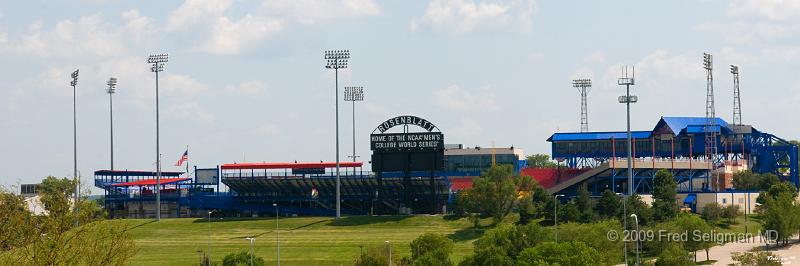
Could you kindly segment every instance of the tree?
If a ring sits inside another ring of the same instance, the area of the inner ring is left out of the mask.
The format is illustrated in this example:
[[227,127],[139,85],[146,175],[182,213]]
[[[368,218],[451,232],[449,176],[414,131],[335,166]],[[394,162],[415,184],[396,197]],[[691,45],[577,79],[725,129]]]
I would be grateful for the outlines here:
[[590,194],[588,191],[587,184],[583,183],[579,188],[575,201],[576,206],[579,213],[578,221],[586,223],[586,222],[590,222],[595,219],[596,214],[594,213],[593,204]]
[[660,253],[656,261],[655,266],[677,266],[692,265],[694,264],[688,252],[682,248],[679,244],[673,242],[669,242],[666,246]]
[[531,168],[554,168],[558,166],[555,162],[551,161],[549,155],[543,154],[534,154],[526,156],[527,166]]
[[614,242],[608,238],[608,233],[611,229],[617,232],[622,232],[622,226],[619,220],[607,220],[593,223],[568,223],[559,225],[559,241],[569,242],[570,241],[583,243],[596,250],[600,253],[599,264],[606,265],[612,265],[617,263],[622,260],[623,256],[622,252],[623,248],[623,242],[618,239]]
[[480,213],[491,216],[495,224],[499,223],[504,217],[508,215],[517,200],[519,191],[529,191],[532,186],[532,177],[515,175],[511,165],[497,165],[490,168],[478,177],[474,179],[472,188],[468,190],[470,205],[474,206]]
[[678,234],[686,232],[688,236],[682,244],[684,249],[693,252],[694,261],[697,262],[697,251],[703,249],[706,251],[706,260],[709,260],[708,249],[712,247],[714,243],[707,239],[709,241],[704,241],[703,237],[696,237],[711,233],[711,228],[704,220],[694,215],[682,214],[677,216],[672,223],[673,228],[672,232]]
[[[11,209],[11,224],[3,224],[4,230],[14,230],[12,241],[5,243],[4,249],[9,250],[0,256],[0,265],[122,265],[135,254],[136,250],[133,241],[128,233],[129,227],[123,222],[97,220],[102,217],[102,213],[95,202],[82,198],[77,201],[77,210],[73,207],[72,196],[76,182],[66,178],[46,177],[39,187],[40,199],[46,210],[47,215],[35,216],[27,211],[19,209],[18,201],[5,195],[0,197],[4,202],[2,209]],[[28,223],[15,223],[21,220]],[[11,206],[4,206],[7,201]],[[81,225],[76,227],[76,222]],[[6,217],[4,213],[0,217]]]
[[749,191],[752,190],[756,190],[760,188],[760,179],[761,179],[760,175],[748,170],[743,171],[737,172],[733,174],[733,179],[732,183],[733,187],[737,190],[745,190]]
[[544,218],[551,219],[553,216],[553,208],[554,200],[553,196],[540,186],[536,185],[533,189],[531,193],[531,199],[533,206],[535,214],[534,218]]
[[23,198],[19,196],[0,188],[0,226],[0,253],[7,251],[17,247],[25,245],[31,241],[29,238],[34,234],[34,228],[30,225],[34,222],[32,213],[27,209],[26,204]]
[[595,207],[597,213],[599,213],[601,217],[606,218],[618,218],[622,210],[622,202],[620,196],[610,190],[606,189],[602,194]]
[[677,184],[673,176],[669,171],[662,169],[657,172],[654,179],[653,197],[653,207],[654,219],[657,221],[666,221],[676,216],[679,211],[678,205],[676,201],[677,188]]
[[767,230],[773,230],[777,235],[777,241],[786,244],[789,238],[794,234],[794,230],[800,227],[800,206],[796,203],[797,193],[793,185],[787,182],[783,182],[772,186],[766,193],[759,194],[759,200],[763,200],[763,227]]
[[453,241],[439,234],[426,233],[413,240],[410,244],[412,254],[410,260],[412,265],[439,265],[443,266],[452,265],[452,262],[448,259],[453,249]]
[[782,182],[779,177],[774,174],[770,173],[759,174],[759,186],[761,190],[767,190],[773,186],[774,185]]
[[642,201],[641,197],[637,193],[627,197],[627,211],[628,217],[625,218],[628,219],[628,224],[630,225],[634,223],[634,220],[630,216],[630,214],[637,214],[638,219],[640,225],[648,225],[653,219],[653,211],[646,203]]
[[572,265],[579,266],[584,265],[588,266],[601,264],[601,254],[596,250],[583,243],[571,241],[558,243],[552,242],[545,242],[534,247],[523,250],[518,257],[516,261],[518,265]]
[[713,203],[709,203],[705,205],[702,211],[702,216],[707,222],[712,223],[716,223],[722,217],[723,209],[718,203],[714,202]]
[[575,200],[571,200],[565,204],[558,206],[558,220],[560,223],[571,222],[576,222],[580,221],[581,217],[581,211],[578,206]]

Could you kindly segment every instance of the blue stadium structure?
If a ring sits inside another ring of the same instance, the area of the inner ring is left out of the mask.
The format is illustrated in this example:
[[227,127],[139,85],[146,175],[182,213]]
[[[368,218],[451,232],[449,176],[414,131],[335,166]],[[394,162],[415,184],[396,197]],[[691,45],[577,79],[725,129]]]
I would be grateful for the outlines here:
[[[749,125],[732,125],[717,117],[711,124],[703,117],[662,117],[651,131],[632,131],[632,140],[634,188],[636,193],[647,194],[652,190],[652,180],[658,170],[665,169],[670,171],[675,175],[681,192],[705,191],[722,191],[732,189],[732,172],[748,169],[760,173],[772,173],[798,186],[798,147],[787,141],[774,135],[758,130]],[[617,192],[625,192],[627,185],[627,131],[612,132],[556,133],[546,140],[552,144],[552,158],[565,163],[568,168],[583,170],[572,176],[561,177],[557,180],[540,180],[540,183],[553,184],[545,187],[552,193],[574,193],[579,185],[586,184],[595,194],[607,189]],[[710,133],[716,135],[717,154],[706,154],[705,136]],[[714,125],[707,131],[706,124]]]

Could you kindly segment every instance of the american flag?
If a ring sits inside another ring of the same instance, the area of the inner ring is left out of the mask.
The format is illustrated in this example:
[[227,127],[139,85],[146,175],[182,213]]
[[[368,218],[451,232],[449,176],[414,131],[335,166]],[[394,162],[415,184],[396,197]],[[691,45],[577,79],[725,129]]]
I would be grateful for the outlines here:
[[188,161],[188,148],[183,154],[179,160],[175,163],[175,166],[182,166],[184,162]]

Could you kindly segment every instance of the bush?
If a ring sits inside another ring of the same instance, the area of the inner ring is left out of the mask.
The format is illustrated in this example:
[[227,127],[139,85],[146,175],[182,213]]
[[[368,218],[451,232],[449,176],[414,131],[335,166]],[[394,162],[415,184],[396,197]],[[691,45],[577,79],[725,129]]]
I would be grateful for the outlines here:
[[452,265],[452,262],[448,259],[453,249],[453,241],[441,235],[430,233],[426,233],[413,240],[410,244],[412,255],[411,259],[412,265]]
[[693,265],[694,263],[689,252],[683,249],[680,245],[673,242],[670,242],[662,251],[659,255],[656,261],[655,266],[674,266]]
[[702,211],[702,217],[708,222],[713,223],[717,222],[721,218],[723,214],[723,210],[722,208],[718,203],[714,202],[715,203],[709,203],[705,205]]
[[728,219],[728,223],[733,223],[734,219],[740,215],[739,206],[731,204],[722,208],[722,218]]
[[[235,253],[231,253],[227,255],[223,258],[223,266],[246,266],[250,265],[250,253],[246,251],[242,251]],[[253,265],[261,266],[266,265],[266,263],[263,258],[254,255],[252,258]]]
[[746,252],[742,253],[736,252],[732,254],[732,259],[737,262],[742,266],[778,266],[782,265],[781,261],[773,259],[776,256],[770,252],[759,251],[757,252]]

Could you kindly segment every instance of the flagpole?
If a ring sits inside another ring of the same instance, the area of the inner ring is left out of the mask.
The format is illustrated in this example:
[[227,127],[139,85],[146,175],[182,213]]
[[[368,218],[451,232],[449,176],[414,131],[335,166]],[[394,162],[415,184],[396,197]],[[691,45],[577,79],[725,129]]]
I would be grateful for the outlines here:
[[185,158],[187,158],[186,163],[186,168],[187,178],[190,178],[189,167],[189,162],[188,149],[188,145],[186,145],[186,153],[187,157]]

